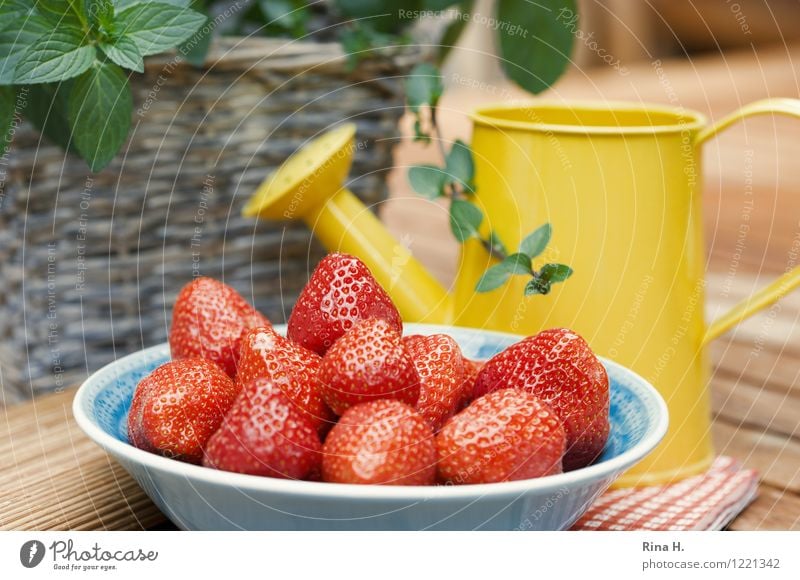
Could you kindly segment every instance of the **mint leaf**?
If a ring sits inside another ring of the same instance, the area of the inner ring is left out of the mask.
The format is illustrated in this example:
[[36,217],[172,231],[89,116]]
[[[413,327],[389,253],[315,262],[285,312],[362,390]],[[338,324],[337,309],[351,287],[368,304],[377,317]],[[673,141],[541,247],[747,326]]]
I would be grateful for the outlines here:
[[69,120],[75,145],[92,170],[96,172],[102,169],[111,161],[125,141],[131,124],[132,98],[126,77],[118,66],[110,63],[101,63],[87,71],[75,81],[70,95]]
[[551,224],[547,223],[538,228],[533,232],[523,239],[519,247],[519,251],[528,255],[532,259],[540,255],[546,248],[551,238],[552,232]]
[[479,281],[476,287],[476,292],[487,292],[496,289],[507,281],[512,275],[519,274],[532,274],[531,262],[529,257],[520,253],[507,256],[503,261],[487,270]]
[[434,66],[428,63],[421,63],[414,67],[406,81],[405,87],[408,105],[412,112],[418,112],[421,107],[426,105],[432,107],[436,106],[443,92],[442,78],[438,69]]
[[437,59],[440,64],[446,59],[452,49],[457,43],[466,26],[471,20],[471,18],[463,16],[463,12],[471,12],[471,0],[463,11],[458,13],[454,19],[452,19],[445,29],[439,42]]
[[10,145],[10,134],[11,126],[15,116],[16,98],[16,90],[12,87],[4,86],[0,86],[0,155],[4,155]]
[[20,20],[24,20],[30,13],[32,9],[32,5],[24,0],[1,0],[0,5],[0,30],[12,27],[18,30]]
[[453,145],[447,156],[446,163],[446,170],[450,179],[459,183],[466,189],[471,192],[473,189],[474,165],[472,152],[469,146],[461,140],[457,140]]
[[568,279],[572,275],[573,271],[570,267],[564,264],[548,263],[541,267],[538,274],[539,278],[548,282],[562,282]]
[[448,177],[442,168],[431,165],[418,165],[410,168],[408,172],[408,178],[411,185],[415,192],[428,199],[434,199],[444,194],[444,187],[447,182]]
[[26,16],[21,26],[13,26],[0,32],[0,85],[13,84],[16,66],[22,55],[43,35],[50,32],[52,28],[45,20],[37,15]]
[[462,243],[468,239],[478,235],[478,230],[483,219],[483,213],[478,207],[471,203],[460,199],[452,199],[450,209],[450,225],[453,233],[457,240]]
[[87,40],[80,30],[69,27],[60,27],[47,34],[43,35],[35,41],[33,45],[23,53],[16,65],[14,80],[15,84],[34,84],[60,81],[78,76],[89,68],[96,58],[96,52],[94,47],[83,43]]
[[96,26],[104,28],[106,32],[112,32],[115,10],[114,6],[111,0],[86,0],[86,5],[85,9],[91,23]]
[[525,287],[525,295],[540,294],[545,295],[550,292],[552,283],[563,282],[572,275],[573,271],[569,266],[562,264],[557,264],[547,263],[539,271],[534,273],[532,278]]
[[[132,6],[150,1],[151,0],[113,0],[113,4],[114,4],[118,13]],[[179,7],[186,8],[190,6],[192,0],[159,0],[159,2]]]
[[77,6],[73,5],[79,0],[35,0],[36,8],[39,14],[52,23],[57,26],[62,26],[67,25],[76,27],[80,27],[82,23],[77,13]]
[[153,55],[174,47],[185,41],[195,33],[206,21],[206,16],[190,9],[161,2],[149,2],[134,5],[117,14],[116,19],[116,32],[127,36],[136,43],[140,53],[144,56]]
[[98,45],[110,60],[120,66],[140,73],[144,71],[144,61],[135,42],[126,36],[123,36],[109,43],[101,43]]
[[60,146],[65,150],[73,150],[74,146],[71,142],[71,131],[67,121],[68,113],[68,97],[73,83],[72,79],[61,83],[43,84],[38,84],[28,87],[28,101],[25,111],[25,116],[52,142]]
[[503,263],[490,267],[479,280],[475,288],[476,292],[483,293],[491,291],[503,285],[510,277],[512,274],[502,267]]
[[[207,24],[212,22],[211,18],[206,18],[199,30],[199,31],[178,47],[179,51],[190,64],[196,67],[200,67],[204,65],[211,43],[214,32],[214,25],[205,28]],[[189,6],[201,12],[204,11],[205,7],[203,0],[192,0]]]
[[569,62],[575,35],[575,27],[570,21],[577,12],[575,0],[549,0],[545,2],[522,2],[518,0],[497,0],[497,22],[514,24],[514,26],[504,26],[498,29],[499,46],[501,57],[500,62],[507,76],[523,88],[534,93],[539,93],[551,86],[565,70]]
[[551,285],[549,282],[543,281],[538,278],[534,276],[526,285],[524,291],[525,296],[529,296],[535,294],[548,295],[551,289]]
[[306,25],[309,18],[309,10],[306,2],[295,0],[259,0],[258,4],[267,22],[267,27],[276,27],[281,31],[287,32],[296,38],[300,37],[306,34]]

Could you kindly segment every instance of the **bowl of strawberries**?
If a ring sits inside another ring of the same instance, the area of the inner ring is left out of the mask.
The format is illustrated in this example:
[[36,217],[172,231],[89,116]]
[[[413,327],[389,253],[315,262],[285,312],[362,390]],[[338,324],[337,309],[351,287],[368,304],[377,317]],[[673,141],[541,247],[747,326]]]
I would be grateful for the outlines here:
[[208,278],[196,278],[182,289],[174,307],[169,342],[119,359],[93,374],[78,390],[72,409],[81,429],[123,465],[164,513],[181,529],[313,530],[522,529],[553,530],[569,528],[619,475],[651,452],[665,434],[668,420],[665,402],[650,384],[627,368],[596,356],[583,338],[567,328],[548,329],[529,337],[470,328],[404,323],[388,295],[359,259],[345,254],[330,254],[317,266],[285,325],[273,325],[230,286]]

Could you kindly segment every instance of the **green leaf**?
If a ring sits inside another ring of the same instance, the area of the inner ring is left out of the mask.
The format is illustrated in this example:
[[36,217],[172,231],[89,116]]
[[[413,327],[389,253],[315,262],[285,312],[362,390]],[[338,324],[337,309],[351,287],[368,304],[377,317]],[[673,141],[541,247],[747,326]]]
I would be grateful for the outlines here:
[[[113,4],[115,5],[117,13],[121,12],[130,7],[139,4],[148,2],[151,0],[113,0]],[[188,8],[193,0],[160,0],[158,2],[184,8]]]
[[132,98],[127,79],[119,67],[110,63],[103,63],[92,68],[76,80],[70,95],[69,120],[75,145],[94,172],[102,169],[111,161],[125,141],[131,124]]
[[572,274],[574,270],[565,264],[548,263],[541,267],[538,274],[540,279],[553,283],[566,281]]
[[68,121],[68,98],[73,82],[69,80],[61,83],[43,84],[37,84],[28,87],[28,101],[25,111],[25,116],[52,142],[60,146],[65,150],[70,150],[74,149],[71,139],[71,133]]
[[496,289],[507,281],[512,275],[521,274],[532,274],[531,262],[529,257],[523,254],[517,253],[506,257],[503,261],[488,269],[481,278],[476,286],[476,291],[481,292],[487,292]]
[[448,179],[447,173],[442,168],[431,165],[418,165],[410,168],[408,172],[408,178],[411,185],[415,192],[428,199],[434,199],[444,194],[444,187]]
[[10,145],[10,136],[11,126],[14,120],[16,109],[16,90],[12,87],[4,86],[0,86],[0,155],[4,155]]
[[85,44],[87,39],[81,30],[68,27],[60,27],[47,34],[43,35],[28,49],[22,55],[16,65],[14,80],[15,84],[33,84],[55,82],[75,77],[81,74],[91,66],[96,57],[96,52],[93,46]]
[[529,296],[535,294],[548,295],[551,289],[551,284],[538,278],[539,277],[534,276],[526,285],[524,291],[525,296]]
[[13,27],[0,31],[0,84],[4,85],[13,84],[16,66],[22,55],[43,35],[50,32],[52,28],[45,20],[38,16],[32,15],[26,18],[21,27]]
[[[447,26],[439,42],[437,60],[439,64],[443,63],[451,51],[456,45],[460,37],[470,20],[469,18],[465,18],[460,12]],[[469,6],[464,12],[470,12],[472,2],[468,2]]]
[[36,0],[35,5],[36,9],[40,15],[58,27],[66,25],[79,28],[83,25],[77,12],[80,8],[77,5],[77,0]]
[[295,38],[300,37],[306,34],[306,27],[309,17],[309,11],[306,3],[298,0],[259,0],[259,7],[265,18],[268,26],[276,27],[290,34]]
[[479,208],[470,202],[459,199],[452,199],[450,209],[450,224],[452,232],[458,241],[462,243],[472,237],[478,236],[478,230],[483,219],[483,213]]
[[458,139],[451,148],[447,156],[446,163],[446,169],[449,179],[460,183],[463,187],[471,192],[473,188],[474,168],[474,164],[472,152],[469,145]]
[[491,291],[503,285],[510,277],[512,274],[502,267],[503,263],[490,267],[479,280],[475,288],[476,292],[483,293]]
[[420,63],[413,68],[408,77],[405,84],[406,96],[408,101],[408,105],[412,112],[418,112],[421,107],[426,105],[431,107],[435,107],[444,90],[443,87],[441,74],[437,68],[431,64],[427,63]]
[[538,2],[514,0],[498,0],[497,9],[497,22],[508,24],[497,29],[502,66],[509,78],[525,89],[533,93],[539,93],[550,87],[560,76],[568,65],[575,35],[574,25],[570,21],[577,12],[575,0],[550,0],[546,2]]
[[144,61],[135,42],[126,36],[122,36],[108,43],[101,43],[98,45],[110,60],[120,66],[140,73],[144,71]]
[[515,253],[505,258],[501,264],[512,274],[532,274],[533,272],[531,264],[531,258],[523,253]]
[[0,0],[0,30],[11,28],[18,30],[20,21],[24,24],[24,19],[29,15],[33,8],[31,3],[24,0]]
[[140,4],[135,4],[116,15],[116,29],[117,33],[126,35],[136,43],[140,53],[144,56],[153,55],[174,47],[189,39],[206,21],[206,16],[190,9],[161,2],[149,2]]
[[[211,43],[214,33],[214,27],[210,26],[206,29],[206,25],[212,22],[210,18],[206,18],[198,31],[178,47],[179,51],[190,64],[196,67],[201,67],[204,65]],[[190,7],[202,13],[205,9],[205,5],[203,0],[192,0]]]
[[114,3],[110,0],[86,0],[86,11],[90,21],[93,25],[102,27],[108,32],[112,32],[115,12]]
[[533,259],[540,255],[546,248],[551,238],[552,232],[552,228],[550,224],[546,223],[535,230],[520,242],[519,251],[529,256]]

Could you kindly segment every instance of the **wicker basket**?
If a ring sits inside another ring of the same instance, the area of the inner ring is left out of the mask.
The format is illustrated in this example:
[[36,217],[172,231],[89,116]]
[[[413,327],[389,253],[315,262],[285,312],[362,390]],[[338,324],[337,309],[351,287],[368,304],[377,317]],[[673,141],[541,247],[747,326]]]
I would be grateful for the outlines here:
[[22,125],[16,136],[6,184],[0,199],[0,394],[6,403],[80,382],[89,372],[122,355],[165,340],[174,298],[181,286],[197,274],[220,277],[240,291],[276,323],[284,320],[309,273],[322,254],[304,226],[260,222],[240,217],[240,209],[266,173],[321,130],[346,118],[357,123],[360,142],[354,162],[352,189],[369,204],[385,197],[385,179],[403,105],[401,77],[419,56],[408,51],[361,63],[357,70],[349,73],[339,44],[225,38],[216,45],[203,71],[168,59],[148,61],[146,72],[133,80],[135,111],[130,142],[109,168],[93,176],[83,162],[40,140],[38,134]]

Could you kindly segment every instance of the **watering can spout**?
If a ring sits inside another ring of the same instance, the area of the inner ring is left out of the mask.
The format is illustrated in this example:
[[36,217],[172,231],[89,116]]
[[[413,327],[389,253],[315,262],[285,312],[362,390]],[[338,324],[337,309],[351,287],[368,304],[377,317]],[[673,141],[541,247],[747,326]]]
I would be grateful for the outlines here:
[[355,124],[350,123],[339,126],[318,137],[288,159],[262,183],[243,209],[243,216],[277,220],[302,219],[327,250],[351,254],[361,259],[370,269],[377,280],[391,296],[404,320],[408,322],[449,323],[452,311],[451,298],[445,289],[412,255],[409,248],[397,241],[377,218],[344,184],[349,172],[355,147]]

